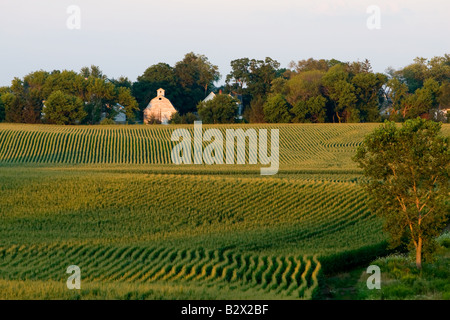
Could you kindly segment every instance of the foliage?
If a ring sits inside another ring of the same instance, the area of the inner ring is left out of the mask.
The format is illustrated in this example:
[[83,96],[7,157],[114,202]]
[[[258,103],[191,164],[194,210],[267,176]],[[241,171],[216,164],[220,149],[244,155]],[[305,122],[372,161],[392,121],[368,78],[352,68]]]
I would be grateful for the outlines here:
[[385,224],[385,230],[391,235],[391,245],[397,246],[407,239],[408,244],[414,248],[416,256],[416,264],[420,269],[423,253],[427,254],[433,252],[435,246],[434,239],[444,228],[449,218],[448,187],[450,164],[449,137],[439,136],[440,124],[418,118],[406,121],[400,129],[392,122],[387,122],[366,137],[363,144],[358,149],[354,159],[364,171],[364,175],[372,180],[366,186],[367,191],[374,198],[371,207],[374,213],[384,218]]
[[323,96],[310,97],[307,101],[301,100],[296,103],[292,109],[292,112],[294,116],[293,121],[294,122],[317,123],[321,123],[325,122],[325,108],[327,101]]
[[197,120],[197,116],[195,114],[191,113],[190,112],[183,115],[180,115],[177,111],[176,113],[172,115],[172,117],[170,121],[171,124],[192,124]]
[[265,122],[264,115],[264,110],[263,108],[265,100],[261,97],[257,97],[253,99],[252,98],[250,105],[251,106],[244,111],[244,116],[247,121],[253,123],[263,123]]
[[[63,70],[64,71],[55,70],[50,73],[41,70],[26,75],[23,80],[15,78],[7,93],[2,94],[2,101],[5,107],[5,118],[7,122],[39,123],[43,119],[40,114],[48,112],[43,110],[45,104],[53,93],[57,92],[74,97],[83,103],[83,111],[87,115],[76,119],[83,118],[85,123],[93,124],[99,122],[103,114],[108,118],[113,118],[116,114],[113,106],[119,104],[123,106],[128,119],[133,120],[134,114],[137,109],[137,104],[131,93],[127,80],[123,78],[119,81],[109,81],[96,65],[90,68],[84,67],[79,74],[73,71]],[[53,123],[76,123],[67,118],[67,114],[53,115],[51,120],[47,116],[46,121]],[[57,108],[51,112],[68,112]],[[69,105],[66,100],[65,106]]]
[[5,106],[1,97],[1,93],[0,96],[0,122],[3,122],[5,119]]
[[449,93],[447,89],[450,82],[450,55],[446,54],[442,57],[434,57],[429,60],[422,58],[416,58],[413,63],[397,71],[393,70],[390,73],[391,79],[388,84],[389,90],[388,96],[390,108],[392,109],[391,120],[397,120],[412,119],[418,116],[424,117],[440,121],[445,121],[445,118],[441,116],[440,109],[446,109]]
[[84,106],[82,100],[74,96],[67,94],[65,94],[60,90],[54,92],[49,96],[43,109],[45,121],[52,124],[65,124],[63,125],[71,124],[75,124],[83,120],[86,115],[86,113],[83,109]]
[[19,99],[17,96],[10,92],[6,92],[1,96],[1,100],[3,107],[4,105],[5,118],[6,122],[22,122],[23,120],[22,111],[22,107]]
[[281,94],[270,96],[263,106],[264,116],[264,120],[269,123],[287,123],[291,122],[292,117],[289,104]]
[[380,109],[382,97],[382,87],[387,81],[387,77],[380,73],[362,72],[355,74],[351,81],[355,89],[355,93],[357,100],[356,107],[359,111],[360,122],[380,122]]
[[438,96],[440,88],[439,83],[432,79],[426,79],[422,87],[416,90],[414,94],[408,96],[406,100],[403,115],[404,119],[411,119],[415,118],[424,114],[428,114],[432,110],[437,108],[438,104]]
[[407,108],[406,110],[405,100],[408,95],[408,88],[406,84],[397,78],[391,78],[386,85],[390,88],[387,95],[390,100],[389,117],[390,121],[397,121],[401,119],[406,116]]
[[349,74],[342,65],[337,65],[329,69],[330,70],[323,76],[323,81],[326,94],[329,98],[333,105],[333,122],[359,122],[359,112],[355,107],[357,99],[355,93],[355,88],[352,83],[348,81],[349,77]]
[[[378,122],[382,119],[388,118],[393,121],[402,121],[419,116],[443,122],[448,121],[444,111],[448,107],[450,99],[450,55],[446,54],[441,57],[434,57],[428,60],[424,58],[416,58],[413,63],[399,70],[388,69],[385,74],[373,72],[369,60],[345,62],[334,59],[309,59],[290,63],[289,68],[280,68],[280,63],[268,56],[264,60],[252,59],[245,57],[230,61],[231,71],[226,76],[225,84],[222,88],[224,92],[239,96],[243,104],[244,117],[246,121],[262,123],[261,100],[265,102],[272,96],[281,94],[291,107],[298,106],[302,113],[309,108],[307,101],[312,98],[321,96],[327,100],[321,109],[314,112],[320,114],[320,122]],[[158,63],[149,67],[132,83],[128,78],[110,79],[97,66],[83,67],[79,73],[67,70],[47,72],[42,70],[30,73],[22,79],[15,78],[8,90],[15,98],[6,97],[7,103],[0,103],[0,117],[9,122],[39,123],[44,100],[53,92],[58,90],[78,97],[85,102],[85,110],[88,114],[84,123],[91,124],[98,123],[103,116],[114,118],[114,110],[110,106],[119,103],[126,108],[127,117],[132,123],[135,117],[142,119],[144,110],[159,88],[164,88],[168,98],[177,109],[181,116],[189,112],[195,112],[198,104],[205,98],[209,91],[216,91],[215,84],[221,76],[216,65],[212,64],[205,55],[190,52],[172,66],[166,63]],[[309,121],[301,115],[293,121]],[[116,100],[127,100],[126,106]]]
[[324,74],[324,71],[314,70],[306,71],[292,77],[286,84],[287,89],[286,100],[292,105],[294,105],[301,100],[305,101],[313,97],[316,97],[322,94],[323,90],[322,78]]
[[103,118],[105,119],[101,120],[99,124],[102,125],[114,125],[115,123],[115,121],[111,119],[107,118]]
[[200,102],[197,107],[198,113],[203,123],[231,123],[235,122],[235,118],[237,114],[238,107],[238,103],[237,99],[225,94],[218,94],[213,99],[206,102]]
[[415,268],[414,261],[408,257],[398,255],[394,255],[379,259],[369,264],[380,266],[382,275],[381,290],[368,290],[366,283],[368,274],[361,277],[358,287],[360,298],[367,299],[402,300],[446,300],[450,299],[450,285],[448,281],[450,277],[450,249],[439,250],[438,257],[435,261],[423,265],[422,271]]
[[183,96],[182,113],[191,112],[195,111],[196,105],[207,96],[208,88],[212,89],[215,82],[220,79],[220,74],[217,66],[211,63],[206,56],[190,52],[180,61],[175,64],[174,70],[178,83],[183,91]]

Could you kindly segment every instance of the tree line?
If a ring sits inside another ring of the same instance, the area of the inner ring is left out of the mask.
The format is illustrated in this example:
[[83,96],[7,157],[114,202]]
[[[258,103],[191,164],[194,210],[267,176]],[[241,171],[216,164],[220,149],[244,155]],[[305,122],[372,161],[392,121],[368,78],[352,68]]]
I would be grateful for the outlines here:
[[[279,62],[269,57],[262,60],[242,58],[231,61],[231,72],[225,76],[225,84],[219,87],[215,84],[222,78],[217,66],[211,63],[206,56],[191,52],[173,66],[166,63],[155,64],[146,69],[133,83],[126,77],[110,80],[97,66],[85,67],[79,72],[65,70],[48,72],[41,70],[30,73],[22,79],[14,78],[10,87],[0,87],[0,121],[31,123],[84,124],[110,123],[119,112],[125,112],[129,124],[142,120],[143,111],[161,86],[166,90],[166,96],[179,112],[173,118],[173,123],[190,123],[199,118],[205,123],[230,123],[239,121],[253,123],[314,123],[377,122],[387,119],[394,121],[404,121],[418,116],[439,121],[449,121],[448,115],[441,111],[450,108],[450,54],[430,59],[417,58],[410,64],[398,70],[390,68],[384,73],[374,73],[369,61],[344,62],[334,59],[310,59],[293,62],[286,68],[281,68]],[[202,101],[211,91],[217,94],[215,98],[207,102]],[[237,119],[238,103],[242,104],[243,116]]]

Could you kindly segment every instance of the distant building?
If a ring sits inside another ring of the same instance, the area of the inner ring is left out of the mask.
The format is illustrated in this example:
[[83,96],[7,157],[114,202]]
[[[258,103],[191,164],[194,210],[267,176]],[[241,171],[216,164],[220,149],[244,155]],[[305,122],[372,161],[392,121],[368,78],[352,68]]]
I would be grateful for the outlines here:
[[163,124],[167,124],[172,117],[177,111],[169,100],[165,96],[165,90],[161,88],[157,90],[157,96],[153,99],[150,102],[144,111],[144,115],[143,120],[145,124],[151,123],[155,120]]
[[438,121],[445,122],[447,123],[450,112],[450,108],[446,107],[442,107],[435,111],[434,112],[434,119]]
[[126,124],[127,120],[126,114],[125,113],[125,109],[122,105],[118,104],[116,104],[114,108],[117,113],[115,117],[114,116],[114,121],[118,124]]
[[207,102],[208,101],[213,100],[216,95],[215,96],[214,92],[211,92],[203,101],[203,102]]
[[[116,124],[126,124],[127,122],[127,118],[125,112],[125,108],[121,105],[117,103],[113,108],[116,113],[115,117],[113,119]],[[106,113],[104,112],[102,112],[100,121],[106,118]],[[111,106],[107,105],[108,108],[111,108],[109,107]]]

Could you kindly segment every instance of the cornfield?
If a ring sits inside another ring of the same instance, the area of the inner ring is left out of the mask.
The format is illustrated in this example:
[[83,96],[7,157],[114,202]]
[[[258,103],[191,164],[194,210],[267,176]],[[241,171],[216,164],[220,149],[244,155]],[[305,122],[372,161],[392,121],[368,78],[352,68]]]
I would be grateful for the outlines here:
[[[381,231],[381,222],[371,214],[367,206],[368,199],[361,187],[362,176],[351,158],[364,136],[378,124],[308,125],[216,125],[203,128],[216,128],[224,132],[229,128],[278,128],[280,132],[280,171],[274,176],[259,176],[260,165],[173,165],[170,155],[174,143],[169,139],[174,128],[186,128],[192,132],[192,126],[57,126],[0,124],[0,298],[68,298],[170,299],[237,298],[311,299],[317,295],[322,272],[339,268],[346,264],[368,261],[385,252],[385,237]],[[67,266],[77,264],[82,271],[82,290],[76,294],[65,288]],[[449,134],[450,126],[445,124],[442,132]]]

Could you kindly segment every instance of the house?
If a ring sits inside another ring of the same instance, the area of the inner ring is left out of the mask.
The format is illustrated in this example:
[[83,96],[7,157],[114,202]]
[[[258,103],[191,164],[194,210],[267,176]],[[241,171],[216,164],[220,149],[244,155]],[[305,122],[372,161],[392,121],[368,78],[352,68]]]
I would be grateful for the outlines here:
[[121,105],[116,103],[115,110],[117,113],[115,117],[114,116],[114,121],[118,124],[126,124],[127,120],[127,118],[125,112],[125,108]]
[[443,122],[447,122],[450,114],[450,108],[446,107],[442,107],[440,108],[434,112],[434,118],[435,120]]
[[[125,112],[125,108],[121,105],[117,103],[113,107],[116,114],[114,118],[113,119],[116,124],[126,124],[127,122],[127,118]],[[106,112],[103,112],[102,111],[100,120],[102,120],[106,118]],[[111,106],[107,104],[107,108],[111,108]]]
[[169,100],[165,96],[165,90],[161,88],[157,90],[157,96],[152,99],[144,111],[143,121],[146,124],[154,122],[155,120],[163,124],[167,124],[172,117],[177,111]]
[[213,100],[216,95],[215,96],[214,92],[210,92],[210,93],[203,101],[203,102],[207,102],[208,101]]

